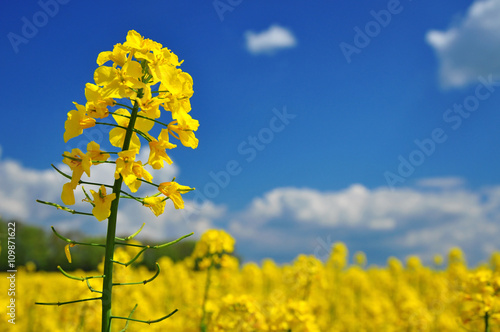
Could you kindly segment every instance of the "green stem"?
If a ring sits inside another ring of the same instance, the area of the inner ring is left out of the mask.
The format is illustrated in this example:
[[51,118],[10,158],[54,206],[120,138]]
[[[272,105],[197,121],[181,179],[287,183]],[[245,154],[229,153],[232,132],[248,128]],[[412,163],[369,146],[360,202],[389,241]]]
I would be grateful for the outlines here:
[[102,278],[105,276],[101,275],[97,276],[81,277],[77,277],[69,274],[65,271],[59,266],[58,265],[58,270],[65,276],[70,279],[81,281],[84,281],[90,279],[98,278]]
[[145,248],[154,249],[158,249],[170,246],[194,234],[192,231],[191,233],[190,233],[170,242],[158,245],[153,245],[155,246],[136,244],[132,243],[120,242],[115,242],[115,244],[130,246],[135,247]]
[[59,306],[67,304],[77,303],[82,302],[96,300],[100,300],[103,298],[99,297],[97,298],[90,298],[77,300],[64,302],[53,302],[49,303],[43,302],[35,302],[35,304],[40,305],[55,305]]
[[[111,332],[112,306],[113,268],[113,257],[115,244],[116,228],[118,210],[119,200],[123,178],[121,175],[119,178],[115,180],[113,187],[113,193],[115,193],[116,197],[112,202],[110,211],[110,215],[108,219],[108,227],[106,241],[106,248],[104,264],[104,274],[102,298],[102,332]],[[135,101],[128,127],[126,133],[122,150],[124,151],[129,149],[133,131],[135,124],[139,107],[137,101]]]
[[105,247],[105,245],[103,244],[92,243],[82,242],[75,241],[65,237],[61,235],[57,232],[53,226],[51,226],[51,228],[55,235],[62,240],[70,244],[80,245],[95,246]]
[[140,233],[145,225],[145,223],[143,223],[139,230],[134,233],[131,235],[127,237],[123,238],[116,237],[115,239],[118,240],[123,241],[127,241],[134,238],[134,237]]
[[136,304],[129,315],[127,320],[126,321],[125,327],[119,332],[125,332],[128,328],[129,322],[129,318],[130,320],[132,316],[136,309],[138,305],[139,304]]
[[120,283],[116,283],[112,284],[115,286],[120,285],[132,285],[145,284],[150,282],[154,280],[158,276],[161,271],[160,267],[158,263],[156,263],[157,270],[155,274],[151,278],[138,282]]
[[204,293],[203,301],[202,306],[202,316],[201,320],[200,327],[201,332],[206,332],[208,328],[207,318],[206,307],[211,280],[211,272],[213,265],[213,261],[207,270],[207,274]]
[[144,320],[134,319],[129,317],[111,316],[111,318],[116,319],[123,319],[129,321],[133,321],[148,324],[156,323],[168,318],[174,314],[179,310],[177,309],[176,309],[169,314],[165,316],[155,320],[147,320],[149,321]]
[[55,203],[48,202],[39,200],[37,198],[36,202],[56,207],[58,209],[68,212],[72,214],[77,214],[82,215],[93,216],[93,214],[91,213],[82,212],[71,209],[68,208]]
[[491,330],[490,331],[489,320],[489,312],[486,312],[484,318],[485,328],[485,332],[490,332]]

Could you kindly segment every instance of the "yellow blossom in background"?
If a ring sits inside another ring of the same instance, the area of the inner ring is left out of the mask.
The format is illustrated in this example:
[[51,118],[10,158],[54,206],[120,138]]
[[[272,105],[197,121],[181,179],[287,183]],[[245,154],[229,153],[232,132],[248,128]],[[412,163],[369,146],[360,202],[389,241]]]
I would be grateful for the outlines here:
[[433,261],[436,266],[441,266],[443,264],[444,260],[442,256],[440,255],[436,255],[433,257]]
[[339,242],[334,244],[333,244],[331,253],[328,259],[328,264],[335,268],[336,269],[340,270],[344,268],[346,266],[348,257],[348,250],[344,243]]
[[365,253],[360,251],[359,251],[354,254],[354,261],[356,264],[357,265],[361,267],[365,267],[367,262],[367,258]]
[[208,230],[201,236],[200,240],[194,250],[193,256],[198,257],[202,257],[206,255],[222,253],[232,253],[234,249],[235,240],[228,233],[223,230]]
[[[446,263],[437,271],[414,257],[406,269],[397,258],[390,258],[386,266],[371,266],[365,269],[346,263],[342,270],[313,256],[302,255],[290,263],[279,264],[268,259],[259,264],[249,263],[242,266],[221,266],[211,269],[211,281],[206,304],[206,331],[299,332],[310,331],[333,332],[346,331],[391,332],[411,331],[428,332],[485,331],[485,313],[488,312],[490,332],[499,331],[499,275],[491,267],[467,268],[466,274],[454,274],[455,266]],[[138,332],[173,331],[185,332],[200,331],[201,307],[205,294],[206,270],[194,268],[191,258],[202,256],[208,259],[207,254],[231,251],[235,243],[225,231],[209,230],[201,236],[191,257],[175,262],[165,256],[158,261],[162,270],[172,273],[159,276],[155,281],[137,288],[129,287],[116,288],[116,297],[126,297],[126,301],[117,301],[113,309],[116,315],[127,317],[134,303],[140,303],[136,314],[147,317],[159,317],[167,310],[180,309],[175,315],[157,324],[150,325],[130,322],[129,330]],[[96,302],[63,307],[34,307],[34,300],[41,295],[51,301],[69,300],[89,295],[85,283],[76,283],[55,273],[38,272],[32,264],[27,268],[21,267],[16,305],[20,312],[30,312],[34,310],[39,313],[15,322],[19,331],[39,331],[64,332],[74,330],[77,325],[81,331],[99,331],[99,306]],[[116,265],[117,282],[131,282],[149,279],[153,273],[146,268]],[[130,261],[140,249],[136,247],[118,247],[114,259],[121,261]],[[346,257],[347,247],[338,244],[334,255],[347,261],[353,257]],[[0,278],[0,287],[7,289],[9,281],[5,272]],[[9,322],[0,319],[0,331],[9,331]],[[89,280],[93,288],[99,289],[102,279]],[[72,274],[86,276],[92,272],[79,271]],[[305,286],[309,289],[308,297],[304,297]],[[65,288],[63,296],[57,291]]]

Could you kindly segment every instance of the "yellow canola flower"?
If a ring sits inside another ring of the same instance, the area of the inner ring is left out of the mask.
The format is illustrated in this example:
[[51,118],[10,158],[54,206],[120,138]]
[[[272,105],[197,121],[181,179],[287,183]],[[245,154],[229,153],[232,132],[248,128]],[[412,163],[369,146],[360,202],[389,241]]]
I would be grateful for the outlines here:
[[92,163],[90,157],[82,152],[80,149],[74,148],[71,153],[65,152],[64,155],[68,157],[63,159],[63,162],[68,165],[73,172],[72,175],[71,181],[63,186],[61,198],[64,204],[69,205],[73,205],[75,201],[74,196],[74,190],[77,186],[84,172],[90,177],[90,167]]
[[116,161],[115,178],[117,180],[121,175],[127,187],[132,184],[138,179],[133,170],[135,158],[138,152],[138,149],[132,149],[119,152],[118,155],[119,156]]
[[86,155],[91,159],[92,164],[98,164],[107,160],[111,156],[107,153],[105,153],[100,150],[100,146],[97,142],[92,141],[88,143],[87,147],[87,151]]
[[74,102],[75,106],[76,106],[77,110],[71,110],[67,115],[67,119],[65,123],[64,141],[67,143],[69,139],[76,137],[82,134],[84,129],[86,129],[95,126],[96,120],[88,116],[87,117],[86,108],[82,105],[80,105]]
[[102,87],[102,96],[106,98],[136,98],[136,93],[133,89],[139,89],[147,87],[140,80],[143,74],[142,72],[142,68],[139,62],[130,59],[129,57],[122,68],[103,66],[98,67],[94,73],[94,80],[97,85]]
[[[313,258],[305,260],[297,258],[294,262],[277,263],[269,259],[242,267],[221,267],[211,269],[211,281],[206,303],[207,331],[226,331],[230,332],[259,331],[277,332],[336,331],[393,332],[409,331],[432,332],[484,331],[487,317],[491,332],[498,330],[500,292],[491,293],[491,288],[498,289],[498,271],[485,264],[478,268],[465,267],[466,274],[455,274],[445,262],[443,269],[435,269],[434,264],[421,266],[416,274],[393,257],[383,266],[375,266],[365,269],[350,264],[341,270],[332,270],[333,265],[320,262],[312,264]],[[161,274],[155,282],[139,288],[116,287],[116,298],[132,298],[135,303],[144,301],[141,317],[146,319],[160,317],[174,308],[179,308],[173,319],[167,319],[155,326],[136,324],[138,331],[200,331],[200,325],[207,272],[193,269],[192,258],[176,261],[165,256],[159,259],[160,269],[171,273]],[[97,315],[89,315],[82,319],[81,306],[65,306],[63,311],[56,307],[34,307],[34,302],[43,299],[54,301],[79,298],[90,291],[84,282],[75,284],[73,279],[61,278],[60,273],[38,272],[28,265],[19,268],[23,277],[17,280],[16,307],[20,311],[41,310],[40,314],[15,322],[19,331],[46,331],[48,327],[53,332],[73,331],[76,325],[83,331],[100,331],[102,319]],[[151,272],[144,266],[123,267],[115,264],[115,280],[121,282],[131,282],[151,278]],[[116,249],[114,260],[126,262],[132,259],[140,248],[125,246]],[[309,296],[304,298],[299,276],[308,273],[309,266],[316,270],[314,278],[309,279]],[[130,301],[115,301],[113,309],[117,316],[128,316],[131,309]],[[489,293],[488,305],[491,309],[486,317],[484,304],[476,301]],[[86,310],[91,313],[100,311],[99,302],[91,301]],[[102,278],[88,280],[93,289],[101,289]],[[10,331],[11,324],[6,320],[0,320],[0,331]],[[102,266],[98,272],[75,272],[69,274],[86,276],[102,274]],[[0,278],[0,287],[8,289],[9,278]],[[58,298],[61,289],[65,289],[65,299]],[[339,257],[345,256],[337,251]]]
[[88,116],[101,119],[107,117],[109,114],[108,106],[113,106],[115,102],[112,98],[107,98],[103,96],[102,88],[90,83],[87,83],[85,89],[85,94],[87,101],[86,105],[85,105]]
[[138,103],[139,108],[143,111],[140,114],[152,119],[156,119],[161,116],[161,112],[159,106],[165,101],[158,97],[152,97],[151,88],[143,89],[143,94],[142,98],[136,99]]
[[166,199],[163,197],[156,197],[152,196],[154,197],[145,197],[143,201],[144,202],[144,206],[148,207],[157,217],[162,214],[163,214],[166,204]]
[[162,81],[160,85],[160,91],[169,91],[161,95],[165,101],[163,105],[164,109],[171,112],[174,119],[177,119],[176,114],[181,113],[189,113],[191,109],[189,98],[193,95],[193,81],[191,76],[187,73],[183,72],[179,68],[171,80],[171,84],[166,84]]
[[361,251],[359,251],[355,253],[353,258],[355,263],[359,266],[361,267],[365,267],[367,262],[367,258],[365,253]]
[[[133,54],[135,58],[141,61],[145,60],[147,64],[149,74],[151,75],[153,80],[150,84],[155,84],[160,81],[165,82],[169,82],[175,79],[178,72],[176,68],[183,62],[179,62],[177,55],[176,55],[167,48],[163,48],[161,44],[143,37],[132,29],[127,35],[126,41],[123,45],[123,47]],[[102,60],[107,59],[107,54],[102,56]]]
[[150,173],[145,170],[143,166],[141,161],[137,162],[134,162],[132,167],[132,171],[136,178],[136,180],[128,185],[128,186],[131,191],[132,192],[136,192],[141,185],[142,183],[143,182],[138,179],[143,179],[149,182],[151,182],[153,178],[153,177]]
[[168,126],[168,130],[170,134],[180,140],[183,145],[195,149],[198,145],[198,140],[195,136],[194,131],[198,130],[199,124],[198,120],[194,120],[190,115],[186,113],[180,114],[178,112],[177,116],[178,120],[171,122]]
[[84,172],[90,177],[90,167],[92,164],[91,157],[84,153],[80,149],[76,148],[72,149],[71,153],[65,152],[64,155],[63,162],[68,165],[73,172],[71,181],[75,186],[79,181]]
[[207,256],[218,254],[228,253],[232,253],[234,249],[235,240],[227,233],[223,230],[212,229],[207,231],[203,234],[198,242],[197,242],[192,254],[192,257],[197,258],[203,258]]
[[[131,113],[127,110],[122,108],[114,112],[113,117],[118,125],[125,128],[116,127],[110,130],[109,134],[109,138],[110,142],[113,146],[121,148],[123,145],[126,134],[126,129],[129,125]],[[147,119],[141,117],[137,117],[134,128],[146,134],[153,128],[154,122]],[[139,150],[141,146],[140,140],[137,134],[133,131],[129,149],[135,149]],[[141,112],[138,114],[142,116]]]
[[179,113],[188,113],[192,110],[189,98],[180,98],[175,97],[170,94],[166,94],[160,97],[165,100],[161,106],[167,111],[171,112],[173,117],[174,117]]
[[265,317],[262,312],[257,301],[248,295],[237,295],[229,294],[222,298],[222,299],[218,309],[212,320],[211,324],[212,328],[211,331],[218,331],[222,332],[229,331],[239,331],[243,332],[260,331],[267,331],[268,327],[265,321]]
[[121,43],[119,43],[114,46],[113,51],[104,51],[99,54],[96,62],[100,66],[109,61],[113,61],[113,66],[117,65],[122,67],[125,63],[127,59],[127,56],[129,52],[128,48],[124,47]]
[[146,39],[134,30],[130,30],[127,34],[126,41],[123,45],[128,51],[133,51],[135,56],[140,59],[139,54],[136,53],[148,54],[151,51],[156,51],[162,48],[161,44],[150,39]]
[[158,190],[163,194],[172,200],[176,209],[184,209],[184,202],[181,195],[194,189],[187,186],[181,185],[176,182],[172,181],[173,182],[164,182],[159,185]]
[[183,72],[178,68],[175,76],[174,76],[167,82],[162,81],[160,88],[161,90],[166,89],[174,96],[178,99],[185,98],[189,98],[194,94],[193,87],[193,80],[191,76],[187,73]]
[[87,153],[85,154],[79,149],[73,149],[71,153],[65,152],[64,155],[70,158],[63,158],[63,162],[68,165],[73,172],[71,181],[63,186],[61,198],[64,204],[69,205],[75,204],[74,192],[84,172],[90,177],[90,168],[94,162],[96,165],[100,162],[105,161],[109,158],[109,154],[103,153],[100,149],[100,145],[92,141],[87,144]]
[[169,165],[173,163],[169,156],[166,153],[165,149],[171,149],[176,147],[176,145],[169,142],[169,138],[168,129],[162,129],[158,137],[158,140],[153,139],[150,143],[149,141],[150,152],[148,160],[148,164],[149,164],[155,169],[160,169],[164,167],[164,161],[166,161]]
[[116,194],[114,193],[107,195],[105,186],[102,184],[98,192],[91,190],[90,191],[93,197],[94,208],[92,209],[92,213],[98,221],[106,220],[104,219],[108,218],[111,212],[110,211],[112,201],[116,198]]
[[336,270],[341,270],[347,265],[348,255],[348,250],[345,244],[341,242],[337,242],[332,245],[332,247],[330,255],[327,262],[328,265],[333,267]]

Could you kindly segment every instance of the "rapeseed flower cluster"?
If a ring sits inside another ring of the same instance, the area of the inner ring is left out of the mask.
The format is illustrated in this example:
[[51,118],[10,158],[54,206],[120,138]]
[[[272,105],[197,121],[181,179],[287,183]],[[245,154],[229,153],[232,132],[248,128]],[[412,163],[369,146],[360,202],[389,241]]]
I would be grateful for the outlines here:
[[[172,51],[132,30],[128,32],[125,43],[116,44],[112,51],[101,52],[97,59],[98,68],[94,71],[94,82],[85,84],[86,103],[82,105],[75,102],[75,109],[69,112],[65,123],[64,142],[81,135],[87,129],[99,125],[113,126],[109,133],[109,144],[122,150],[113,152],[101,150],[100,145],[92,140],[87,146],[87,153],[75,148],[70,152],[65,152],[63,162],[69,166],[72,172],[69,182],[64,185],[61,197],[64,204],[69,205],[75,204],[74,192],[78,185],[84,183],[81,178],[84,173],[90,178],[92,167],[103,163],[114,163],[116,166],[114,176],[116,180],[121,177],[131,193],[135,193],[143,183],[153,184],[153,177],[146,168],[159,169],[173,162],[166,151],[178,146],[170,141],[177,140],[183,145],[195,149],[198,145],[198,140],[195,135],[200,123],[191,117],[190,98],[193,94],[193,82],[190,75],[178,68],[182,63]],[[134,197],[130,194],[125,196],[136,199],[158,216],[164,212],[167,199],[171,199],[176,209],[183,209],[184,203],[181,195],[193,189],[171,181],[158,184],[158,194],[148,197]],[[107,193],[105,186],[96,191],[91,191],[92,197],[88,195],[86,201],[93,205],[92,213],[100,222],[110,216],[111,203],[116,197],[116,193]],[[143,161],[137,159],[142,146],[141,139],[147,142],[149,149],[148,159]],[[156,123],[165,126],[156,137],[150,133]],[[163,114],[168,114],[171,120],[159,121]],[[111,153],[116,156],[115,161],[109,161]]]
[[222,230],[211,229],[205,232],[196,244],[191,258],[195,267],[202,270],[209,268],[212,266],[219,267],[225,267],[238,264],[236,259],[232,255],[234,248],[235,241],[229,234]]

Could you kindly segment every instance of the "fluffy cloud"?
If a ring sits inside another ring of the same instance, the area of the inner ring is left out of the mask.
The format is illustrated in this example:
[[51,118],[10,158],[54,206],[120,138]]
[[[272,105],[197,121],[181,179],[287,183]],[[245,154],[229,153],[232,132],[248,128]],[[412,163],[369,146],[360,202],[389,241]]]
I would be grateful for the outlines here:
[[443,87],[461,87],[477,80],[478,76],[487,76],[491,74],[495,77],[500,77],[500,65],[498,61],[500,54],[500,0],[476,0],[469,8],[464,17],[445,31],[432,30],[427,33],[426,40],[435,50],[440,62],[440,77]]
[[460,186],[464,184],[464,183],[463,179],[456,177],[448,177],[446,178],[430,178],[422,179],[417,182],[417,185],[421,187],[446,188],[451,188]]
[[254,54],[260,54],[264,53],[269,54],[273,54],[277,51],[284,48],[288,48],[295,47],[297,43],[295,38],[292,32],[285,28],[281,27],[277,25],[273,25],[268,29],[259,33],[255,33],[252,31],[245,32],[246,44],[248,51]]
[[455,178],[421,180],[421,186],[414,188],[401,188],[394,190],[386,188],[369,189],[357,183],[341,191],[323,192],[310,189],[288,188],[278,188],[266,193],[261,197],[254,199],[248,207],[233,218],[229,225],[230,232],[243,241],[243,247],[259,248],[261,256],[267,253],[284,253],[284,247],[295,252],[316,253],[319,243],[343,241],[359,250],[367,250],[372,256],[384,251],[393,255],[418,254],[426,259],[437,253],[445,254],[452,246],[461,246],[476,259],[485,257],[491,250],[500,234],[499,220],[500,210],[500,186],[476,191],[465,190],[462,185],[463,180]]

